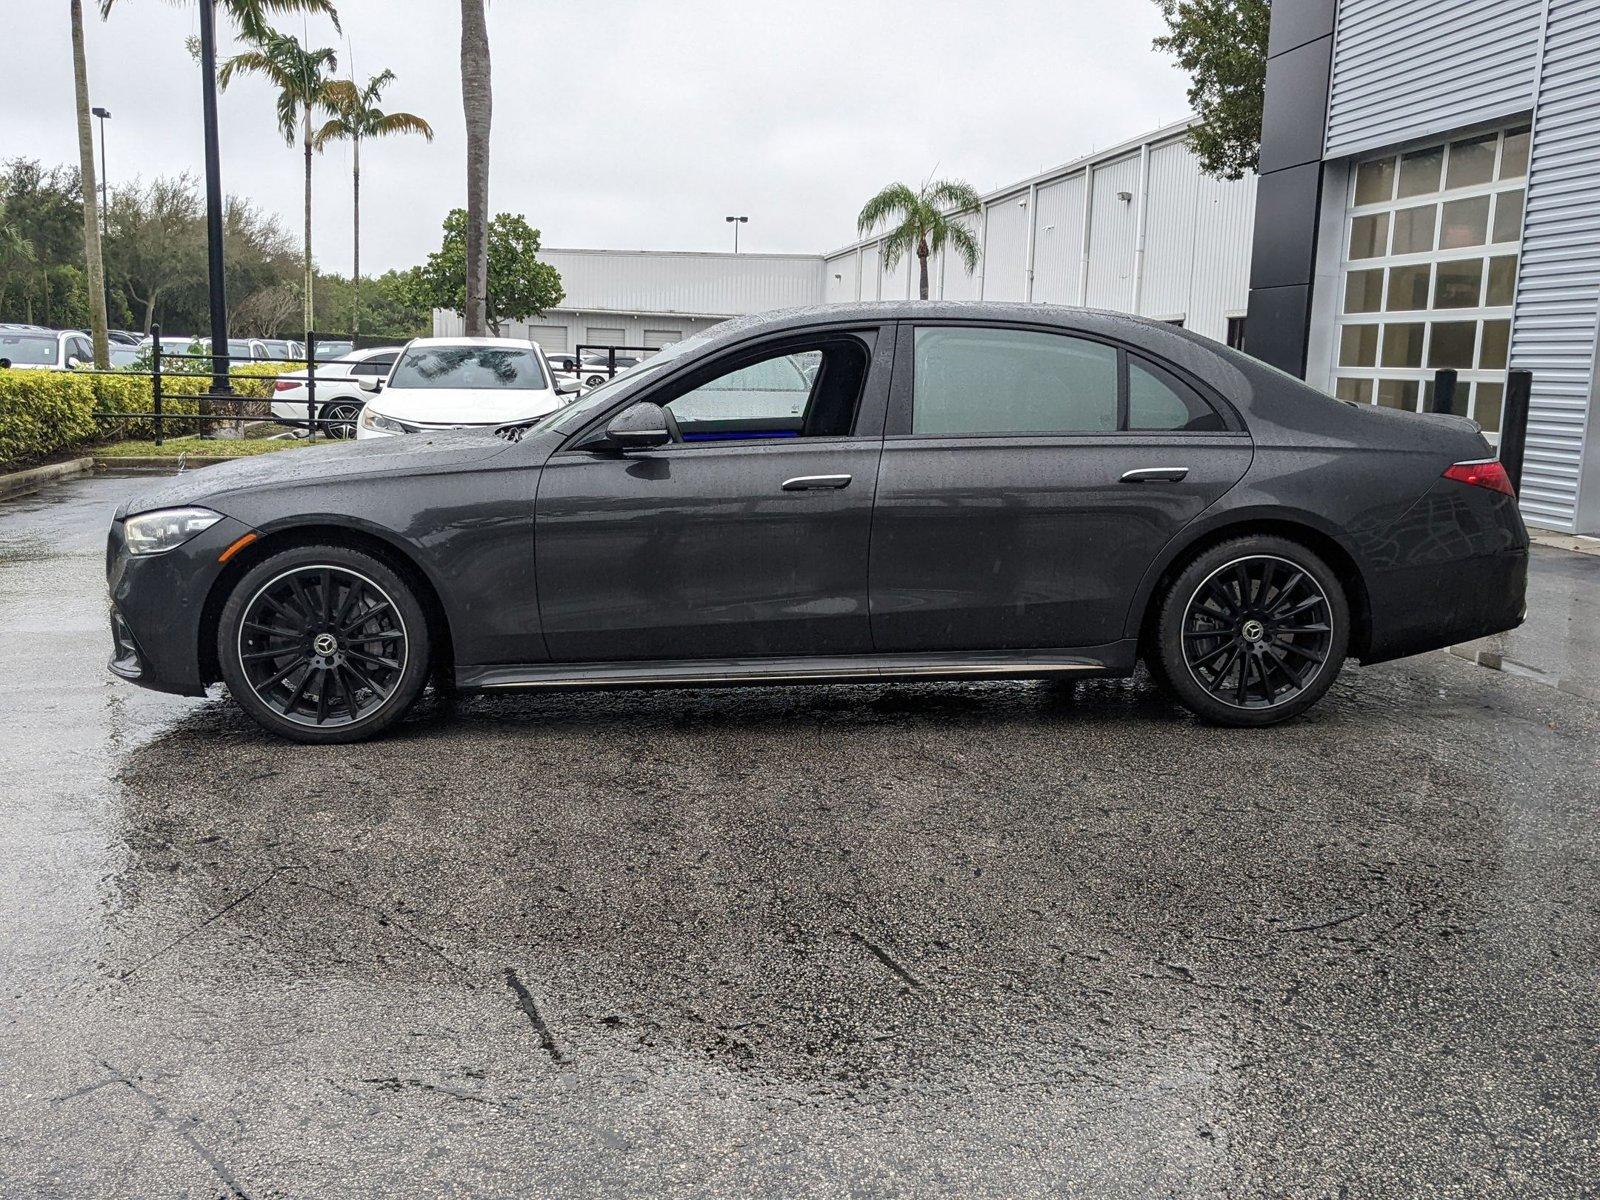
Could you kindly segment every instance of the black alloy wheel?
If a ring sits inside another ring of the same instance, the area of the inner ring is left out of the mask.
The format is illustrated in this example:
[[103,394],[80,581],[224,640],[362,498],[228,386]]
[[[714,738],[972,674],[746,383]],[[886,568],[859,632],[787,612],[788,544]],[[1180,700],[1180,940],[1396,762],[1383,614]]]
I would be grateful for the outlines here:
[[350,741],[370,736],[400,718],[420,693],[428,672],[429,642],[425,616],[407,584],[382,561],[344,547],[299,547],[264,561],[242,579],[226,604],[219,632],[219,657],[229,690],[252,717],[272,731],[312,743]]
[[1321,698],[1339,672],[1348,644],[1348,605],[1337,579],[1323,561],[1307,549],[1284,539],[1257,536],[1217,546],[1186,567],[1170,588],[1159,617],[1158,675],[1197,714],[1228,725],[1268,725],[1300,713]]
[[326,436],[337,439],[347,439],[355,437],[357,424],[363,405],[354,401],[340,400],[325,406],[322,411],[321,424]]

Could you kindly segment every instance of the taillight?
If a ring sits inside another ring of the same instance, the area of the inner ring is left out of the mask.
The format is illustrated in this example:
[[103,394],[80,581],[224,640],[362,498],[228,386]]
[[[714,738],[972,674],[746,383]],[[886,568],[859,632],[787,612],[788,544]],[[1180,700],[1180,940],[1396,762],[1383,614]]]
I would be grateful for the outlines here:
[[1503,493],[1509,496],[1516,496],[1508,475],[1503,466],[1498,460],[1463,462],[1452,465],[1444,473],[1445,478]]
[[274,384],[274,392],[281,392],[295,389],[300,385],[298,381],[280,379]]

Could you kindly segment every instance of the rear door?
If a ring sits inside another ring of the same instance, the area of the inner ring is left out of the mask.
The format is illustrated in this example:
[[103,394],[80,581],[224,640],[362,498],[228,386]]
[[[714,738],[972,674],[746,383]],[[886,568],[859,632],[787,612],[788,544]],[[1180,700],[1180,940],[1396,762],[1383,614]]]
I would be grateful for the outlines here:
[[1169,366],[1102,338],[1045,327],[927,322],[901,325],[872,535],[871,580],[874,643],[879,651],[1089,648],[1121,640],[1133,592],[1148,566],[1172,537],[1241,478],[1251,461],[1251,443],[1230,410]]

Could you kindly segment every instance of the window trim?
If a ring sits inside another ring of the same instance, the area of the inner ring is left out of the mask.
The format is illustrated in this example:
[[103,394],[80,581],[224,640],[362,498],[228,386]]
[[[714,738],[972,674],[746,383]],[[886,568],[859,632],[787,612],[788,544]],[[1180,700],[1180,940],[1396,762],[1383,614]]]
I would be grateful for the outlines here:
[[668,454],[705,453],[769,449],[776,447],[835,445],[882,440],[888,379],[896,363],[896,323],[892,321],[856,321],[775,331],[748,341],[731,344],[703,359],[694,359],[668,367],[664,375],[631,396],[622,397],[568,434],[552,454],[579,454],[594,458],[594,449],[587,444],[615,415],[639,402],[662,403],[660,397],[671,392],[673,400],[682,393],[678,389],[694,378],[710,379],[763,358],[833,340],[855,339],[868,354],[868,366],[857,402],[852,430],[848,434],[823,437],[783,437],[676,443],[660,449]]
[[[1161,437],[1213,437],[1249,434],[1240,415],[1217,390],[1149,348],[1133,346],[1097,331],[1036,322],[974,318],[934,319],[901,320],[885,434],[885,441],[962,441],[985,440],[1020,441],[1032,444],[1053,440],[1083,441]],[[1107,346],[1117,351],[1117,429],[1110,431],[1077,431],[942,433],[916,433],[911,430],[914,400],[914,338],[917,329],[934,327],[1021,331],[1076,338]],[[1157,367],[1188,387],[1218,416],[1224,428],[1218,430],[1129,430],[1128,355]]]

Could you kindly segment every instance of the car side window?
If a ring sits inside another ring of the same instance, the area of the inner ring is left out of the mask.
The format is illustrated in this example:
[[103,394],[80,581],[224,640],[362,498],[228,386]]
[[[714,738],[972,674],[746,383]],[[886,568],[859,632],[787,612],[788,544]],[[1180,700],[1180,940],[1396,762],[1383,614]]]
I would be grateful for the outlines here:
[[852,338],[838,338],[820,346],[792,348],[732,367],[663,403],[675,419],[684,442],[805,437],[847,436],[850,432],[870,359],[864,345]]
[[1112,346],[1068,335],[996,328],[922,327],[914,332],[912,434],[925,436],[1078,433],[1109,433],[1118,430],[1118,351]]
[[93,352],[91,343],[85,339],[80,337],[71,339],[69,349],[69,355],[75,356],[85,363],[92,363],[93,357]]
[[1128,358],[1128,428],[1132,431],[1220,432],[1227,428],[1222,418],[1193,388],[1162,368],[1130,354]]

